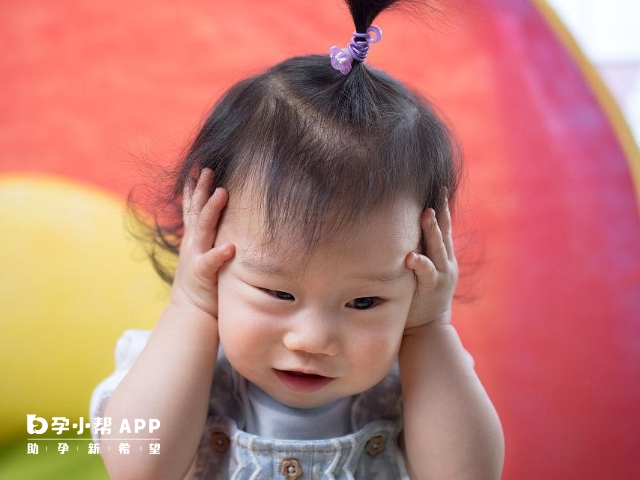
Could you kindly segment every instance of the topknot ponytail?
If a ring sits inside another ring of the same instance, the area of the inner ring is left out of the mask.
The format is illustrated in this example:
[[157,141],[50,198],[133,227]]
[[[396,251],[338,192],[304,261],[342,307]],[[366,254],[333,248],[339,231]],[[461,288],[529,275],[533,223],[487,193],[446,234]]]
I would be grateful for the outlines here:
[[[407,6],[422,7],[431,7],[436,0],[345,0],[351,14],[355,29],[353,40],[341,56],[336,47],[332,47],[330,51],[332,64],[335,69],[348,76],[354,66],[355,70],[354,76],[358,78],[357,83],[364,87],[367,82],[367,69],[357,65],[363,63],[370,43],[376,43],[382,36],[379,27],[371,27],[374,21],[380,13],[398,6],[403,7]],[[377,31],[379,36],[377,40],[370,42],[369,31],[372,28]],[[347,56],[349,65],[344,65],[347,59]]]
[[368,27],[370,27],[377,16],[383,11],[397,4],[406,2],[408,0],[345,0],[348,6],[357,32],[364,33]]

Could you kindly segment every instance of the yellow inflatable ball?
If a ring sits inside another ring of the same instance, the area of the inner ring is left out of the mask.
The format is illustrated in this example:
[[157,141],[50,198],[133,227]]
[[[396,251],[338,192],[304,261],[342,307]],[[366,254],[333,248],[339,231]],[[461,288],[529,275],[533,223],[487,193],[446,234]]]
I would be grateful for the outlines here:
[[46,177],[0,176],[0,306],[0,363],[2,370],[0,385],[0,445],[14,438],[27,437],[26,414],[34,414],[49,419],[54,416],[68,417],[71,425],[82,417],[87,423],[90,395],[95,385],[114,370],[114,345],[125,328],[152,328],[169,296],[169,289],[154,272],[141,247],[125,231],[125,202],[110,194],[69,180]]

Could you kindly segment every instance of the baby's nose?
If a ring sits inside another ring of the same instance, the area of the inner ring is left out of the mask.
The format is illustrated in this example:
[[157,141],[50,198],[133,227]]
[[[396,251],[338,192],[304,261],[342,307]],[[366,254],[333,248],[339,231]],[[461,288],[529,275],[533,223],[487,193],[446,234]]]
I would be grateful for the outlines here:
[[290,327],[284,335],[283,342],[288,350],[314,354],[319,354],[331,356],[335,356],[339,351],[340,335],[339,331],[335,326],[334,322],[322,315],[312,312],[306,312],[308,313],[299,315],[292,319]]

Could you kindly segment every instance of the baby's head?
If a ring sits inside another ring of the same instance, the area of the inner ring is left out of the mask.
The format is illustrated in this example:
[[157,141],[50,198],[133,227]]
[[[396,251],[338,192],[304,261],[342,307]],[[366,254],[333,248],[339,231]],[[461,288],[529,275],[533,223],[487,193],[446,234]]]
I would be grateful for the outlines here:
[[[368,389],[385,375],[397,354],[413,293],[414,277],[404,262],[408,253],[421,247],[419,216],[427,206],[439,211],[447,194],[451,204],[456,191],[458,176],[456,149],[448,130],[425,99],[385,73],[356,61],[347,75],[333,68],[328,55],[313,55],[288,59],[262,74],[237,83],[218,102],[191,147],[179,171],[174,188],[175,206],[179,206],[184,184],[207,166],[215,172],[213,188],[224,187],[230,194],[216,243],[227,241],[236,245],[236,255],[219,273],[219,325],[221,342],[235,369],[276,398],[293,406],[311,406]],[[364,33],[379,12],[397,1],[348,1],[357,31]],[[171,228],[159,227],[160,244],[177,252],[182,228],[181,219]],[[314,376],[303,377],[291,371],[313,373],[338,379],[321,389],[327,396],[308,396],[305,389],[314,388]],[[277,389],[284,382],[293,388]]]

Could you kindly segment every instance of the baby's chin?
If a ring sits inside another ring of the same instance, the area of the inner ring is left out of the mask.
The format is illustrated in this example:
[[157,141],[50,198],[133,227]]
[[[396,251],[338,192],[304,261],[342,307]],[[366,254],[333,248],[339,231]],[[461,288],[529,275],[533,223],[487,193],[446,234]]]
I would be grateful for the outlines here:
[[301,397],[293,398],[288,395],[277,395],[268,394],[280,403],[288,407],[298,409],[312,409],[322,407],[326,405],[330,405],[345,396],[330,396],[322,398],[312,395],[307,395],[306,398]]

